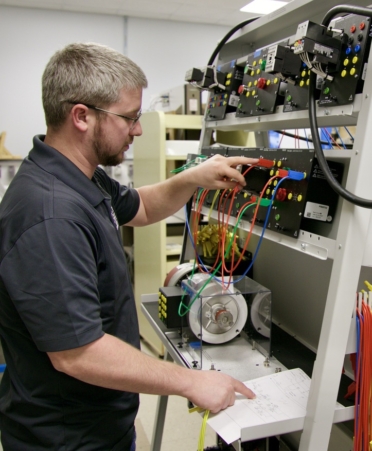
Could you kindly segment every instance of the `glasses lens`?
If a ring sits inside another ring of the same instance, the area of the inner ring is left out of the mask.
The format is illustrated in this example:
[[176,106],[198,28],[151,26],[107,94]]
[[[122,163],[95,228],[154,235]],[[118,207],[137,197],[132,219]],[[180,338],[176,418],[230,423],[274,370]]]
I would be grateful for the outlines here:
[[142,114],[142,113],[140,110],[139,112],[136,117],[137,118],[134,118],[131,126],[130,129],[131,130],[135,127],[138,122],[139,121]]

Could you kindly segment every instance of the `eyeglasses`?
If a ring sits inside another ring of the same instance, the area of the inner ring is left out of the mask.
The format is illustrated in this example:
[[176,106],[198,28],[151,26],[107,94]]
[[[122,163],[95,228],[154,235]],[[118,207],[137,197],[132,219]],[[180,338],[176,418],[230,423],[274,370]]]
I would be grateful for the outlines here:
[[110,111],[91,105],[80,102],[67,102],[75,105],[80,104],[87,107],[87,108],[99,111],[117,116],[122,118],[126,120],[127,121],[132,121],[132,123],[130,126],[130,130],[133,130],[140,118],[142,114],[141,109],[137,114],[135,118],[123,115]]

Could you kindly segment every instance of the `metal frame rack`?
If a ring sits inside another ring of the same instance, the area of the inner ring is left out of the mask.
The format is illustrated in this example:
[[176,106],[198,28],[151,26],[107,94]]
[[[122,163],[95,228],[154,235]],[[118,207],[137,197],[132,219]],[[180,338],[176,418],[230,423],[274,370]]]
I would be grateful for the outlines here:
[[[361,267],[366,260],[369,264],[370,256],[364,256],[371,217],[370,210],[357,207],[343,200],[339,206],[339,219],[333,230],[333,238],[326,237],[302,231],[298,239],[287,238],[275,233],[266,233],[265,238],[311,257],[330,261],[330,276],[328,286],[323,288],[327,294],[322,318],[320,335],[316,348],[316,355],[306,416],[299,446],[299,451],[326,451],[334,418],[334,411],[348,340],[348,334]],[[317,109],[319,126],[358,125],[353,150],[333,151],[326,155],[331,158],[335,157],[345,161],[349,166],[346,184],[348,190],[364,198],[372,199],[372,186],[369,180],[370,168],[372,164],[372,154],[369,148],[370,133],[369,128],[372,123],[372,72],[370,59],[362,93],[356,96],[355,100],[351,105]],[[319,15],[323,15],[337,2],[294,1],[276,15],[270,14],[247,26],[230,42],[221,50],[219,63],[242,57],[242,48],[252,51],[257,48],[283,38],[288,29],[287,24],[297,24],[304,20],[319,20]],[[307,128],[309,124],[307,111],[284,113],[279,105],[273,115],[239,118],[230,112],[224,120],[204,122],[201,139],[201,148],[209,143],[213,132],[217,130],[227,131],[240,130],[259,132],[256,137],[264,136],[265,131],[277,129]],[[313,277],[311,270],[303,267],[309,278]],[[288,285],[297,283],[289,277],[285,282]],[[318,280],[312,280],[314,287],[318,284]],[[242,222],[242,229],[249,226]],[[285,31],[280,24],[286,23]],[[363,2],[356,3],[364,7]],[[265,280],[264,284],[270,286]]]

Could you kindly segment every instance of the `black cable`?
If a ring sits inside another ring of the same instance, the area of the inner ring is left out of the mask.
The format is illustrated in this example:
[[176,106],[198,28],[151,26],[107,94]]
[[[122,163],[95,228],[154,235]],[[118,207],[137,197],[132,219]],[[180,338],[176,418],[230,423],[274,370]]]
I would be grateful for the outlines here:
[[[313,140],[308,138],[292,134],[288,132],[286,132],[282,130],[272,130],[275,132],[282,135],[301,140],[309,142],[313,142]],[[325,145],[329,145],[331,143],[324,141],[320,141],[321,144]]]
[[216,57],[224,45],[227,41],[235,32],[259,18],[262,16],[258,16],[253,18],[252,18],[242,22],[231,29],[224,37],[219,43],[213,52],[208,62],[208,66],[210,66],[213,64]]
[[[372,209],[372,200],[365,199],[357,196],[344,188],[341,185],[334,177],[329,167],[321,146],[321,144],[318,132],[318,127],[316,113],[316,101],[315,97],[316,81],[316,73],[311,72],[310,76],[309,95],[309,114],[310,126],[314,147],[315,154],[318,160],[319,165],[332,189],[340,196],[346,200],[360,207]],[[325,16],[321,25],[328,26],[332,18],[343,13],[348,13],[359,15],[363,15],[368,17],[372,17],[372,10],[368,8],[346,5],[338,5],[331,9]]]

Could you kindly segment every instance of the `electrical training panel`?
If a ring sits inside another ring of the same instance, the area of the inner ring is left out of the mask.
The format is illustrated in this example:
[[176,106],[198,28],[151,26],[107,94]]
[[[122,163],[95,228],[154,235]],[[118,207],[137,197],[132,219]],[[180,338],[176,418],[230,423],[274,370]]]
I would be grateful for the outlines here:
[[227,113],[233,112],[238,117],[251,117],[274,114],[278,105],[283,105],[283,113],[303,110],[308,108],[308,92],[310,71],[314,70],[318,74],[316,95],[320,107],[347,105],[353,102],[356,94],[362,92],[371,40],[371,18],[352,14],[335,20],[329,28],[309,21],[299,24],[296,35],[256,50],[248,55],[213,68],[193,69],[186,74],[186,81],[193,83],[203,89],[208,89],[211,93],[205,117],[206,121],[223,120]]
[[[218,154],[225,156],[241,156],[260,159],[259,163],[250,169],[245,177],[247,185],[240,191],[234,194],[234,199],[231,199],[231,192],[219,191],[216,198],[216,191],[212,190],[207,195],[204,206],[226,214],[232,201],[231,215],[236,218],[242,207],[249,202],[262,196],[257,212],[253,209],[249,209],[242,215],[242,219],[251,222],[254,215],[257,214],[255,224],[261,226],[265,223],[269,207],[270,212],[266,228],[291,237],[297,238],[300,230],[313,231],[313,221],[318,221],[327,227],[331,226],[337,208],[338,196],[331,188],[325,178],[315,158],[313,149],[236,148],[237,147],[205,147],[201,149],[203,155],[211,156]],[[328,162],[334,177],[341,183],[344,168],[342,163],[336,162]],[[248,167],[242,167],[243,174]],[[281,182],[281,178],[287,178]]]

